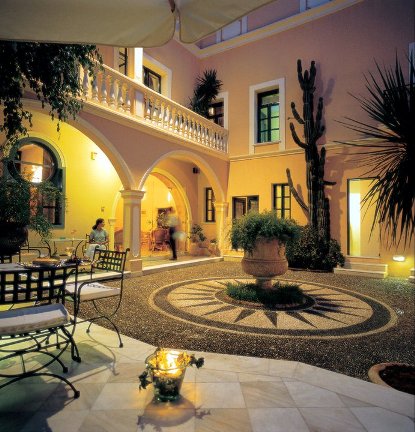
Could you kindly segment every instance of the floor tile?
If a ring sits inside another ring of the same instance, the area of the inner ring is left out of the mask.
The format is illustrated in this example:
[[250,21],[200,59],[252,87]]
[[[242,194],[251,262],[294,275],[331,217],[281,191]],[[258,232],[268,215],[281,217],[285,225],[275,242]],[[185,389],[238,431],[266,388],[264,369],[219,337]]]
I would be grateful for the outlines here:
[[343,407],[344,404],[336,393],[302,382],[286,382],[285,384],[297,407]]
[[226,371],[219,371],[212,369],[200,368],[202,369],[197,370],[196,375],[196,382],[238,382],[238,374],[234,372]]
[[56,412],[60,410],[72,411],[82,411],[91,409],[104,388],[105,384],[101,383],[76,383],[75,388],[80,391],[80,397],[74,400],[73,392],[69,386],[62,384],[59,385],[54,393],[41,405],[40,410],[45,411],[52,411]]
[[84,419],[82,424],[77,432],[137,432],[138,429],[139,417],[137,410],[124,410],[98,410],[90,411]]
[[212,409],[200,410],[196,413],[195,428],[195,432],[230,432],[234,431],[241,432],[252,432],[249,416],[247,410],[243,409]]
[[71,432],[78,432],[82,423],[89,413],[89,410],[78,410],[75,416],[73,412],[61,410],[57,412],[49,411],[38,411],[25,425],[21,430],[21,432],[39,432],[48,431]]
[[365,432],[365,429],[348,408],[301,408],[299,409],[311,432]]
[[415,428],[413,420],[405,416],[377,407],[359,407],[350,409],[357,418],[369,432],[414,432]]
[[159,409],[143,410],[139,412],[138,425],[138,431],[143,432],[153,432],[157,431],[162,432],[194,432],[195,428],[195,409],[177,409],[174,407],[170,408],[164,405],[159,407]]
[[247,407],[252,408],[290,407],[295,407],[295,403],[283,382],[242,382],[241,387],[242,391]]
[[252,408],[248,410],[253,432],[310,432],[310,431],[305,422],[298,409],[294,408],[266,408],[252,409]]
[[245,404],[240,385],[239,383],[196,383],[196,399],[195,406],[198,408],[245,408]]
[[144,408],[146,404],[152,398],[152,394],[149,390],[139,390],[138,382],[136,383],[110,383],[106,384],[99,395],[96,399],[92,407],[93,410],[120,409],[133,409]]

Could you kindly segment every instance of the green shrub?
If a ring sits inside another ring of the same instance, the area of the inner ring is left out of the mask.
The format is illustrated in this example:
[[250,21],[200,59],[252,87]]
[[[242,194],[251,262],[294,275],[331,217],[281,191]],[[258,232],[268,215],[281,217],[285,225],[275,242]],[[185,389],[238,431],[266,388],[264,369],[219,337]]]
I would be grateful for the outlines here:
[[278,282],[275,283],[272,290],[266,290],[259,288],[255,283],[236,283],[228,282],[226,285],[226,294],[230,297],[237,300],[261,303],[268,306],[272,306],[278,304],[284,304],[288,305],[293,304],[303,303],[304,297],[303,291],[295,284],[285,284]]
[[281,219],[277,217],[275,211],[265,211],[261,213],[255,212],[249,212],[240,218],[234,221],[230,233],[230,238],[233,249],[241,248],[250,253],[254,249],[256,240],[261,237],[268,239],[277,239],[285,244],[290,239],[295,238],[299,232],[299,227],[294,220]]
[[192,242],[196,243],[205,241],[208,238],[204,235],[203,230],[203,228],[199,225],[198,224],[194,224],[191,229],[188,237],[191,241]]
[[296,268],[318,270],[330,271],[338,265],[343,266],[345,259],[340,249],[340,246],[336,240],[332,239],[328,242],[317,233],[310,225],[301,228],[301,235],[296,239],[290,240],[287,244],[286,251],[286,255],[290,268]]

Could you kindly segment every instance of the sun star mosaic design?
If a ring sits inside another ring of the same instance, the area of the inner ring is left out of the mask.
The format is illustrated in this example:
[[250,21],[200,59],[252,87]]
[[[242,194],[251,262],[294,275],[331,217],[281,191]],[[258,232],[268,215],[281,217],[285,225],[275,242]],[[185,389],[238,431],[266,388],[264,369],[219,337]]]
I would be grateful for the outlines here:
[[338,287],[320,284],[289,280],[277,280],[298,284],[308,299],[305,305],[295,308],[279,310],[238,302],[227,297],[225,292],[226,282],[252,282],[251,278],[225,279],[216,279],[189,281],[165,286],[154,292],[150,300],[151,305],[160,312],[170,317],[196,325],[227,331],[286,337],[353,337],[385,330],[396,323],[396,314],[391,308],[372,298]]

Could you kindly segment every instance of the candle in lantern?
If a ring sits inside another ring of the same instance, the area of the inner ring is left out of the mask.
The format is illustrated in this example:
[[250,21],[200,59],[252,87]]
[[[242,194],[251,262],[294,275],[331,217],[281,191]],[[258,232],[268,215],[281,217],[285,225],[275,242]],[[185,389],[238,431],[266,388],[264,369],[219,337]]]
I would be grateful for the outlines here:
[[[185,353],[173,350],[157,349],[154,353],[147,357],[146,362],[147,367],[145,372],[140,375],[140,388],[146,388],[147,384],[153,382],[156,399],[160,401],[170,401],[175,400],[180,397],[180,390],[184,377],[187,366],[195,364],[199,369],[203,364],[203,359],[198,359]],[[152,381],[146,380],[149,375]]]

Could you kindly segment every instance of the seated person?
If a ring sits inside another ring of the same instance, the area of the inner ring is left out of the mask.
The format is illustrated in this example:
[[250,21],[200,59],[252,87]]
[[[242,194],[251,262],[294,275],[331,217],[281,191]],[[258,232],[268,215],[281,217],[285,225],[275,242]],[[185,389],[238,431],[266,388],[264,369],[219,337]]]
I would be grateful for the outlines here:
[[92,228],[92,230],[89,236],[89,243],[85,252],[85,256],[92,260],[94,255],[94,252],[97,247],[100,249],[107,249],[108,243],[108,234],[104,228],[105,222],[103,218],[98,218],[95,224]]

